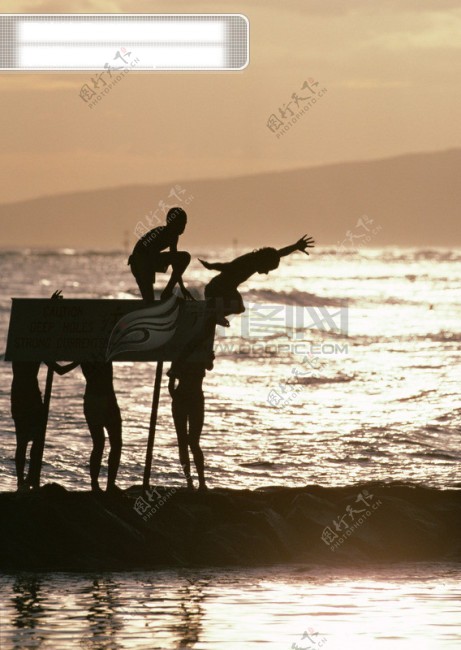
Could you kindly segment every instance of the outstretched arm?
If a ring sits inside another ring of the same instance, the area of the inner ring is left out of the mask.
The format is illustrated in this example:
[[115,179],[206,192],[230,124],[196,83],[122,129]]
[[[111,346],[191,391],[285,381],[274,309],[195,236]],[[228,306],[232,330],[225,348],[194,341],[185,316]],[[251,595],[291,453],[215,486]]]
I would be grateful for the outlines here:
[[199,260],[203,266],[209,270],[223,271],[225,268],[229,266],[229,264],[227,263],[210,263],[199,258]]
[[72,362],[66,365],[62,366],[55,362],[46,362],[46,365],[55,372],[61,376],[66,374],[74,369],[80,365],[79,362]]
[[278,250],[278,253],[280,257],[286,256],[296,251],[300,251],[305,253],[307,256],[310,253],[305,249],[310,248],[314,248],[315,242],[312,237],[308,237],[305,235],[301,238],[294,244]]

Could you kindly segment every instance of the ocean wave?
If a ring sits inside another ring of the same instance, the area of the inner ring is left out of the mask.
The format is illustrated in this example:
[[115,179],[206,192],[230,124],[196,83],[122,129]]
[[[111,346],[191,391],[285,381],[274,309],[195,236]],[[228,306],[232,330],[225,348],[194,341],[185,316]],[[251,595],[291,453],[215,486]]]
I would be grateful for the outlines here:
[[413,452],[409,453],[409,456],[414,457],[426,458],[430,458],[435,460],[439,460],[458,461],[459,457],[453,454],[439,452],[433,451],[424,452],[423,450],[419,452]]
[[380,258],[382,261],[395,262],[411,262],[426,261],[449,262],[461,262],[461,250],[458,248],[453,249],[441,248],[411,248],[407,249],[395,248],[384,248],[380,250]]
[[412,401],[420,399],[432,393],[439,392],[435,389],[431,389],[429,390],[425,390],[410,396],[400,398],[395,401],[401,402]]
[[292,384],[309,385],[317,385],[333,383],[333,384],[342,383],[348,383],[354,381],[356,377],[355,375],[346,375],[342,373],[338,373],[337,375],[329,377],[323,376],[297,377],[297,381]]
[[276,291],[269,289],[259,289],[246,292],[242,295],[247,301],[274,304],[306,306],[335,306],[339,307],[344,306],[351,302],[349,299],[341,298],[330,298],[311,293],[293,290],[288,292],[280,291]]
[[320,260],[327,258],[337,259],[344,258],[353,258],[378,259],[381,261],[393,262],[432,261],[457,262],[461,261],[461,248],[423,248],[390,246],[376,247],[362,247],[354,248],[353,246],[335,247],[324,247],[318,246],[313,254]]
[[273,462],[267,461],[252,461],[250,462],[240,463],[239,466],[242,467],[246,468],[265,469],[272,469],[278,466],[278,464]]
[[435,342],[450,343],[457,343],[461,342],[461,332],[454,332],[443,330],[441,330],[437,333],[428,334],[425,336],[420,338],[431,341]]

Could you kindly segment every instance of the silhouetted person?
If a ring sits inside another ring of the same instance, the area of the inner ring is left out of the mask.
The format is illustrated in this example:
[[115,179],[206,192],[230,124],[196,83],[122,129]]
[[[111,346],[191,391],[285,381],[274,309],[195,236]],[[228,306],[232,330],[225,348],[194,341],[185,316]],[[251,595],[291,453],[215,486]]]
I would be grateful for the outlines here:
[[239,314],[245,311],[242,297],[236,288],[255,273],[266,274],[270,271],[278,268],[281,258],[299,250],[309,255],[306,249],[314,247],[314,239],[305,235],[294,244],[278,250],[267,247],[243,255],[228,263],[211,263],[200,260],[207,269],[220,271],[219,275],[215,276],[205,287],[205,298],[212,300],[217,311],[217,323],[228,327],[229,323],[225,316],[232,314]]
[[[161,295],[161,300],[165,300],[172,295],[174,287],[178,284],[184,297],[192,299],[191,295],[184,286],[182,276],[190,261],[191,257],[187,251],[177,251],[178,237],[184,232],[187,221],[186,211],[179,207],[174,207],[167,212],[166,225],[157,227],[148,232],[137,242],[129,259],[128,263],[135,278],[143,298],[147,303],[155,300],[153,287],[156,277],[156,272],[166,272],[170,264],[172,268],[172,275]],[[169,251],[163,252],[167,247]]]
[[84,396],[84,414],[93,443],[93,447],[90,458],[90,467],[91,487],[93,491],[100,492],[99,481],[99,476],[105,443],[104,429],[107,430],[110,446],[108,462],[107,491],[112,492],[118,491],[115,483],[120,461],[122,446],[122,423],[120,411],[113,386],[113,367],[111,362],[74,362],[66,366],[53,365],[53,369],[61,375],[65,374],[79,365],[86,380],[86,386]]
[[93,490],[99,490],[98,480],[105,442],[104,429],[107,430],[110,446],[108,462],[107,491],[114,491],[116,478],[120,462],[122,446],[122,423],[120,411],[113,386],[113,368],[112,363],[102,363],[82,362],[81,368],[87,382],[84,397],[84,413],[93,442],[93,448],[90,459],[90,467],[91,485]]
[[[43,403],[38,381],[38,373],[42,362],[12,361],[13,378],[11,388],[11,412],[15,425],[16,439],[15,463],[18,489],[39,488],[41,461],[41,450],[46,422],[45,407]],[[28,442],[31,442],[29,469],[26,478],[24,475]],[[51,300],[61,299],[61,290],[52,293]]]
[[213,356],[209,360],[196,362],[180,359],[173,361],[167,374],[170,378],[168,387],[172,400],[172,413],[177,436],[180,462],[186,477],[188,488],[192,490],[194,486],[190,472],[189,447],[192,453],[199,481],[199,490],[206,490],[206,485],[204,471],[204,458],[200,443],[200,438],[204,422],[205,407],[202,386],[206,371],[213,368]]
[[[18,490],[39,487],[38,467],[40,460],[38,439],[42,436],[45,425],[45,411],[38,380],[38,375],[40,367],[40,362],[34,362],[12,361],[13,377],[11,388],[11,413],[15,424],[16,436],[16,444],[15,461]],[[26,460],[27,445],[31,441],[29,470],[26,478],[24,475]]]

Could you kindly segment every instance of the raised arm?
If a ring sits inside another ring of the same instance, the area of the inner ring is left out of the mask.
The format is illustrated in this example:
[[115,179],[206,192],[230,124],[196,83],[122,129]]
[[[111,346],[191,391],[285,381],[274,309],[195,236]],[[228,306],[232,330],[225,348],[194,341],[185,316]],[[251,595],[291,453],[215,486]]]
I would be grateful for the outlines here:
[[[47,367],[51,369],[59,375],[62,376],[66,374],[79,366],[79,362],[72,362],[66,365],[62,366],[55,362],[45,362]],[[63,300],[63,296],[61,294],[61,290],[57,290],[52,294],[51,299],[54,300]]]
[[286,256],[296,251],[300,251],[305,253],[307,256],[310,253],[305,249],[310,248],[314,248],[315,242],[312,237],[308,237],[305,235],[301,238],[294,244],[278,250],[278,253],[280,257]]

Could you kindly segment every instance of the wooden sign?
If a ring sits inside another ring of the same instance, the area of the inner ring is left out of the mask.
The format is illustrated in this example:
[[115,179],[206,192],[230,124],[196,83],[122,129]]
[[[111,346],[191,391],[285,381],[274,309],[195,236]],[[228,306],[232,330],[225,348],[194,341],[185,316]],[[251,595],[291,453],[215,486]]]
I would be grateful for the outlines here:
[[215,329],[212,309],[207,301],[186,301],[174,295],[168,300],[147,305],[141,300],[93,299],[25,299],[13,298],[5,360],[24,361],[173,361],[186,352],[188,361],[203,361],[208,359],[213,349]]

